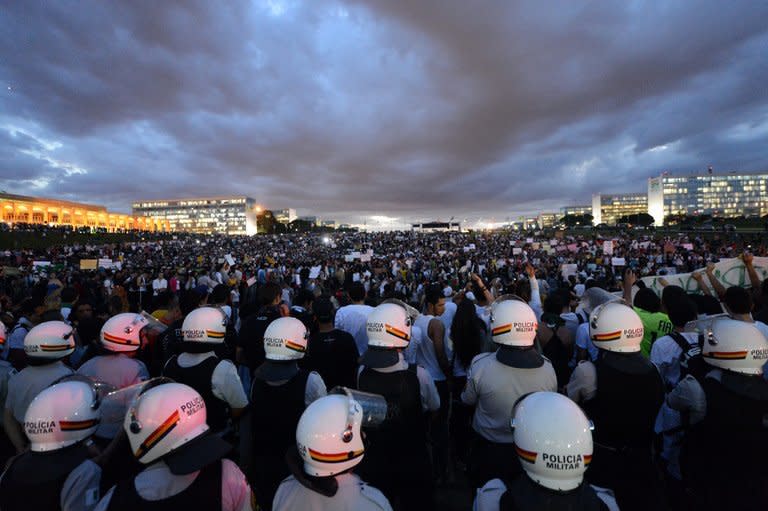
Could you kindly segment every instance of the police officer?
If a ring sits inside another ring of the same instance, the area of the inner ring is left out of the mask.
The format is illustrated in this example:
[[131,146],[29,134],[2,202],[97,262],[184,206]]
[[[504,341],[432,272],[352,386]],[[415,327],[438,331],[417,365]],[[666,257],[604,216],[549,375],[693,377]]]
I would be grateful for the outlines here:
[[619,510],[610,490],[589,485],[584,480],[584,475],[592,459],[593,449],[591,426],[583,411],[573,401],[562,395],[550,392],[536,392],[524,398],[515,408],[512,423],[516,455],[525,473],[511,480],[493,479],[478,491],[474,505],[474,511],[518,510],[523,511],[548,511],[563,510],[578,511]]
[[24,349],[28,366],[10,378],[8,385],[8,394],[5,405],[4,418],[5,431],[19,454],[24,450],[27,441],[21,428],[28,406],[41,390],[63,377],[74,373],[63,361],[75,350],[75,343],[73,327],[62,321],[51,321],[42,323],[32,328],[24,339]]
[[147,326],[147,320],[139,314],[131,313],[120,313],[107,320],[101,329],[99,337],[101,354],[90,359],[78,368],[78,373],[87,376],[95,381],[107,383],[118,389],[127,387],[149,379],[149,373],[145,364],[135,358],[136,354],[141,346],[141,330]]
[[681,456],[684,480],[692,490],[694,508],[705,510],[737,509],[750,511],[765,509],[768,504],[768,442],[768,383],[761,375],[768,356],[768,341],[753,324],[728,318],[717,318],[701,331],[702,356],[709,370],[701,382],[692,375],[687,375],[670,394],[667,401],[671,407],[688,416],[692,426],[688,431]]
[[382,303],[368,315],[366,328],[368,339],[368,348],[363,355],[358,376],[358,388],[363,391],[384,396],[388,405],[387,418],[379,428],[367,432],[371,442],[366,458],[360,466],[360,472],[363,478],[380,489],[398,509],[429,509],[434,507],[433,480],[430,458],[427,449],[427,425],[425,412],[436,413],[440,406],[440,399],[432,378],[424,368],[405,362],[403,351],[410,341],[412,315],[419,314],[414,310],[409,311],[406,305],[400,302]]
[[499,347],[495,353],[483,353],[476,356],[469,367],[466,385],[461,397],[465,405],[476,406],[472,423],[474,435],[468,461],[468,472],[473,487],[478,488],[491,479],[499,477],[509,477],[521,471],[519,466],[511,465],[507,460],[514,459],[513,436],[509,428],[510,413],[519,398],[533,391],[557,391],[557,380],[553,365],[534,348],[537,325],[535,314],[528,304],[514,297],[504,296],[492,303],[490,320],[492,339]]
[[92,510],[98,501],[99,489],[99,478],[83,479],[71,475],[72,471],[83,462],[96,454],[92,447],[91,435],[95,432],[101,417],[98,395],[90,384],[80,381],[64,381],[45,389],[38,394],[27,409],[24,420],[25,433],[30,440],[30,450],[14,458],[0,480],[0,507],[3,511],[52,510]]
[[299,419],[306,407],[318,398],[326,395],[326,386],[318,373],[300,369],[297,363],[304,355],[307,346],[308,332],[301,320],[290,317],[281,317],[269,324],[264,334],[264,347],[266,360],[255,370],[250,400],[254,405],[251,411],[250,423],[252,448],[252,473],[251,477],[257,497],[262,507],[269,509],[276,490],[281,481],[290,474],[285,459],[286,452],[294,443],[294,433]]
[[135,477],[121,481],[107,492],[95,509],[99,511],[151,509],[170,510],[197,509],[231,511],[252,510],[254,501],[246,478],[234,462],[221,458],[232,448],[218,436],[210,433],[206,420],[206,406],[203,397],[189,386],[177,383],[164,383],[168,379],[155,379],[147,382],[130,407],[123,424],[134,457],[147,467]]
[[364,406],[358,400],[354,392],[353,396],[331,395],[323,397],[309,405],[302,415],[296,429],[296,448],[290,452],[289,457],[292,474],[280,484],[273,502],[273,510],[278,511],[301,509],[311,509],[315,511],[331,510],[382,511],[392,509],[385,496],[378,490],[362,481],[353,471],[364,458],[368,449],[363,441],[361,426],[365,418],[366,425],[373,425],[365,415]]
[[594,438],[596,449],[596,459],[590,471],[590,481],[600,486],[612,488],[622,509],[639,510],[657,509],[663,506],[651,450],[654,433],[654,422],[664,398],[664,385],[656,367],[640,353],[644,331],[641,319],[632,308],[620,302],[609,302],[596,307],[590,315],[589,330],[591,340],[599,350],[596,362],[583,361],[576,367],[566,390],[568,396],[581,405],[596,427]]
[[182,353],[169,359],[163,371],[163,375],[193,388],[205,399],[207,411],[207,422],[212,431],[217,432],[224,430],[228,426],[230,419],[238,419],[249,402],[246,395],[236,368],[232,362],[217,356],[215,350],[224,343],[228,319],[224,311],[217,307],[203,307],[189,312],[182,325]]

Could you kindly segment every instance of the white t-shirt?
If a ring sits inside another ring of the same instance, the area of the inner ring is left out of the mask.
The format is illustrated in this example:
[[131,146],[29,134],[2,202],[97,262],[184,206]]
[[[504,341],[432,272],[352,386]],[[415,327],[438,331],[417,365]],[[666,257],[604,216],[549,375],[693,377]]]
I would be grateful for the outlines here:
[[8,391],[5,408],[11,410],[15,419],[22,425],[28,406],[39,393],[61,377],[73,374],[73,370],[59,361],[50,364],[41,366],[28,366],[21,371],[11,376],[8,381]]
[[164,279],[156,279],[152,282],[153,292],[154,296],[157,296],[161,289],[162,290],[167,290],[168,286],[167,280],[163,278]]
[[522,395],[538,391],[557,392],[557,379],[551,363],[545,359],[542,367],[526,369],[510,367],[499,362],[494,353],[481,353],[472,360],[467,376],[467,384],[461,395],[461,400],[468,405],[476,405],[472,426],[476,432],[491,442],[506,443],[513,443],[513,433],[510,427],[510,420],[514,405]]
[[[473,511],[498,511],[501,498],[508,488],[501,479],[492,479],[477,491],[473,506]],[[609,511],[620,511],[612,491],[607,489],[591,485],[598,497],[607,507]]]
[[122,354],[116,354],[112,355],[102,355],[92,358],[84,363],[78,369],[76,373],[90,377],[94,380],[112,385],[116,389],[121,389],[141,382],[149,379],[149,373],[144,363],[138,360],[134,359]]
[[373,309],[371,306],[360,304],[352,304],[340,308],[336,313],[334,324],[335,328],[346,331],[352,335],[358,348],[358,352],[361,356],[367,349],[368,341],[366,329],[367,317]]
[[377,489],[364,483],[355,473],[345,473],[334,476],[339,486],[334,497],[327,497],[305,487],[292,476],[285,479],[278,488],[272,503],[273,511],[303,510],[314,511],[392,511],[391,506],[385,496]]
[[[219,399],[226,402],[232,410],[246,407],[248,403],[248,399],[246,395],[240,378],[236,368],[231,361],[224,359],[217,364],[212,375],[211,389],[214,396]],[[213,352],[199,354],[198,353],[180,353],[177,359],[178,365],[183,368],[188,368],[198,365],[207,359],[216,356]]]

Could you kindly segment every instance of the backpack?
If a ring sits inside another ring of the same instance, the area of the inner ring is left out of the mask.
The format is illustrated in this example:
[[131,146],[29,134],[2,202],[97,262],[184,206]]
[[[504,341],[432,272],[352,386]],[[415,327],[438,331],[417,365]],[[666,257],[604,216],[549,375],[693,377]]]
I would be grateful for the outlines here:
[[699,335],[698,340],[695,344],[691,344],[685,337],[678,332],[673,331],[668,334],[677,344],[681,350],[681,354],[679,358],[680,372],[680,377],[679,381],[691,374],[699,383],[703,382],[708,370],[702,356],[703,336]]

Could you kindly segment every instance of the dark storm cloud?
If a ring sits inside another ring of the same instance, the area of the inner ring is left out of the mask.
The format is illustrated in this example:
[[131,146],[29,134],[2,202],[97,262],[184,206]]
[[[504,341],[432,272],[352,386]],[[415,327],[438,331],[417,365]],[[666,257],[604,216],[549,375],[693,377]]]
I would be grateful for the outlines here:
[[0,18],[0,84],[0,184],[10,191],[108,203],[126,211],[133,199],[245,192],[271,208],[296,207],[303,211],[353,220],[356,215],[491,217],[501,220],[519,213],[588,202],[592,192],[644,191],[646,178],[664,171],[693,172],[712,164],[719,170],[768,170],[767,24],[768,4],[751,2],[672,4],[668,2],[578,3],[573,2],[313,1],[199,2],[11,2]]

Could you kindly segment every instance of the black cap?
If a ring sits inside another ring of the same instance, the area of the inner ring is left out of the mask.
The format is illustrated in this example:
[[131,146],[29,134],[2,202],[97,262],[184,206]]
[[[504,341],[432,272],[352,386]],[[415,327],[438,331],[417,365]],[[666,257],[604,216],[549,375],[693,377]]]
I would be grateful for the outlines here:
[[163,460],[169,468],[171,473],[177,475],[184,475],[193,473],[214,462],[226,456],[233,448],[230,444],[223,440],[219,434],[204,433],[163,457]]
[[328,297],[323,296],[315,300],[312,306],[313,311],[319,322],[329,322],[333,320],[334,314],[334,306],[332,302]]
[[374,368],[384,368],[393,366],[399,362],[399,352],[395,349],[384,349],[376,347],[369,347],[360,359],[360,364],[367,367]]
[[502,345],[496,352],[496,357],[499,362],[505,365],[516,368],[536,368],[541,367],[544,363],[544,359],[538,351],[533,346],[529,347],[519,347]]

